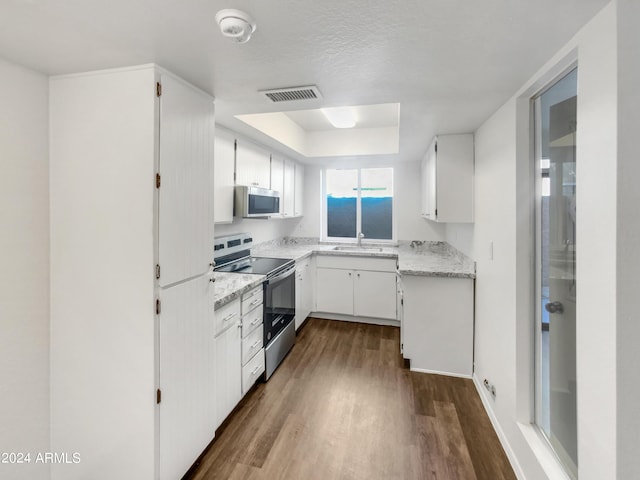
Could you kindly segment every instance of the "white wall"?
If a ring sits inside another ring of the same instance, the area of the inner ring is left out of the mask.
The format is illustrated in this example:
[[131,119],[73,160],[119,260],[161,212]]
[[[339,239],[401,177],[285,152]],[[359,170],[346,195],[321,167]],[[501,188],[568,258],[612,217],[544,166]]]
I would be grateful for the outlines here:
[[393,165],[394,169],[395,181],[394,201],[396,205],[395,212],[396,216],[397,240],[428,240],[439,241],[445,239],[446,226],[441,224],[421,218],[421,178],[420,161],[415,162],[404,162]]
[[255,245],[256,244],[276,239],[286,236],[292,236],[300,220],[299,218],[281,219],[246,219],[234,217],[232,224],[215,224],[215,237],[246,232],[251,233]]
[[[394,194],[397,240],[432,240],[437,241],[445,239],[445,225],[423,219],[420,215],[421,204],[420,195],[421,191],[420,162],[404,162],[400,163],[377,164],[374,166],[394,166]],[[322,167],[318,165],[305,165],[305,191],[304,206],[305,216],[293,232],[294,236],[313,237],[320,237],[321,225],[320,209],[321,197],[320,176]],[[357,160],[350,160],[350,165],[360,166]],[[334,161],[326,165],[333,167],[337,165]],[[366,162],[361,164],[366,167]]]
[[[532,367],[531,294],[533,286],[531,270],[531,191],[529,98],[577,57],[578,67],[578,206],[577,229],[578,246],[577,269],[578,273],[578,427],[579,473],[581,479],[630,478],[634,476],[616,476],[616,411],[616,307],[616,283],[620,281],[620,271],[616,277],[616,233],[620,231],[616,221],[616,202],[631,206],[639,204],[616,195],[616,146],[618,87],[616,52],[616,3],[612,2],[593,19],[510,100],[476,131],[476,221],[474,227],[449,227],[446,237],[465,252],[472,242],[473,256],[477,263],[476,303],[475,374],[477,382],[486,378],[497,386],[497,398],[491,401],[480,388],[484,401],[520,477],[530,479],[557,478],[542,471],[545,465],[552,472],[555,462],[544,454],[529,425],[532,417],[532,386],[529,380]],[[630,346],[626,352],[636,360],[627,372],[630,378],[637,370],[638,358]],[[638,387],[634,381],[629,406],[637,405]],[[635,59],[636,75],[627,87],[637,97],[637,63]],[[628,247],[637,244],[637,230],[629,238]],[[636,160],[628,165],[630,172],[637,173],[638,165]],[[629,140],[627,155],[632,156],[636,146]],[[491,241],[494,247],[492,261],[488,254]],[[629,38],[634,38],[632,21],[629,25]],[[637,273],[637,263],[626,274]],[[629,49],[629,56],[637,55],[637,50]],[[637,314],[637,309],[629,309],[629,315]],[[624,209],[624,214],[633,215],[630,209]],[[637,120],[631,130],[638,130]],[[638,440],[636,427],[634,446]]]
[[48,81],[45,76],[0,60],[0,163],[2,170],[0,177],[0,223],[2,230],[0,237],[0,269],[2,273],[0,288],[0,393],[0,452],[32,452],[32,463],[20,465],[0,464],[0,478],[15,479],[45,479],[50,477],[48,465],[35,464],[35,454],[49,450],[49,289],[48,124]]
[[638,294],[640,288],[640,215],[638,208],[640,204],[640,190],[637,183],[640,178],[640,165],[638,153],[638,131],[640,124],[640,55],[640,37],[638,30],[640,15],[640,3],[636,0],[618,0],[618,124],[618,147],[617,219],[618,225],[617,252],[617,388],[618,410],[617,414],[618,478],[623,479],[640,478],[640,462],[638,458],[638,446],[640,442],[640,383],[638,379],[638,367],[640,363],[640,349],[638,343],[640,336],[640,298]]
[[445,240],[467,256],[473,258],[474,254],[474,237],[475,225],[474,223],[468,224],[453,224],[446,224]]

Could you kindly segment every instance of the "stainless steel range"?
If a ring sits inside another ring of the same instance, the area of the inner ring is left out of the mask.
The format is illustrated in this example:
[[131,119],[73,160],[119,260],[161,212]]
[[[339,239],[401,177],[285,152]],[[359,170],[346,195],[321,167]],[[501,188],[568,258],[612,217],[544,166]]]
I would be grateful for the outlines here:
[[214,251],[215,271],[265,275],[266,279],[263,285],[265,365],[265,380],[269,378],[295,343],[295,260],[289,259],[251,256],[252,239],[249,233],[238,234],[215,238]]

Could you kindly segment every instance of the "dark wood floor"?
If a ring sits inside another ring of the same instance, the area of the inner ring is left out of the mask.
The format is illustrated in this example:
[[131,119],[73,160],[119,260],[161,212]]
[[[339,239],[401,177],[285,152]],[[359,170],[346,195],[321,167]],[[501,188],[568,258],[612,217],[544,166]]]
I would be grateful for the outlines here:
[[404,367],[399,351],[399,330],[395,328],[310,318],[299,333],[296,345],[268,383],[259,385],[251,391],[221,428],[215,441],[192,476],[192,480],[232,479],[243,480],[426,479],[497,480],[516,478],[486,414],[471,380],[410,372]]

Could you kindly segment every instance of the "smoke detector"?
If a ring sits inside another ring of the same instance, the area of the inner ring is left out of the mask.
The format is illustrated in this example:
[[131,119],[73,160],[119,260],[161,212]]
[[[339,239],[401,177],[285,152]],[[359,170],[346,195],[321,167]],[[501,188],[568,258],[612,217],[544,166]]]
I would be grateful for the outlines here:
[[252,18],[246,13],[239,10],[231,9],[223,9],[218,12],[215,17],[223,35],[228,38],[237,43],[244,43],[248,41],[253,33],[256,29],[256,25]]

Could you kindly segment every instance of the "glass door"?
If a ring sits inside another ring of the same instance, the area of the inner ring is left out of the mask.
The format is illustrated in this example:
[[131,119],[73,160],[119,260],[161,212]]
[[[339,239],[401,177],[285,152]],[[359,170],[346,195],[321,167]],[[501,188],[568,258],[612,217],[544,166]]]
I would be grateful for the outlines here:
[[577,69],[574,69],[534,99],[536,127],[536,199],[537,209],[536,227],[538,262],[536,288],[537,301],[536,322],[536,422],[567,471],[573,478],[577,478],[577,413],[576,352],[576,163],[576,142]]

